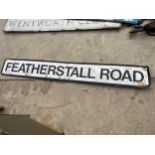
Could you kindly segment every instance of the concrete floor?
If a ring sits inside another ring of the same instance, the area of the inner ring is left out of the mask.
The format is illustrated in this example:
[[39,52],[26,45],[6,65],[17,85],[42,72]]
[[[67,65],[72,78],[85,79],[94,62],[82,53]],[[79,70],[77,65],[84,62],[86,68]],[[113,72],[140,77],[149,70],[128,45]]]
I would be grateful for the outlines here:
[[10,77],[0,75],[0,106],[4,106],[6,109],[4,113],[9,114],[30,114],[31,118],[59,132],[63,132],[66,134],[155,134],[155,60],[155,37],[150,37],[144,33],[140,33],[132,37],[128,35],[129,27],[124,27],[119,30],[82,31],[66,32],[31,33],[4,33],[3,29],[7,20],[0,20],[0,68],[2,68],[3,63],[6,58],[23,58],[62,61],[88,62],[103,63],[129,64],[148,65],[150,68],[152,84],[150,88],[143,90],[139,90],[131,88],[124,88],[108,86],[62,82],[48,81]]

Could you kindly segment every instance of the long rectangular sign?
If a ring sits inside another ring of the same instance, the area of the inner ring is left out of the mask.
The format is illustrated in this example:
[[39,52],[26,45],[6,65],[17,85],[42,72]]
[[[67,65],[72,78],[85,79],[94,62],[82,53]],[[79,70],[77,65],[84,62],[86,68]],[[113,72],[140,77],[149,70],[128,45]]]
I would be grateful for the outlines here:
[[121,24],[120,23],[116,23],[105,21],[94,21],[76,20],[70,20],[52,19],[9,19],[4,29],[5,32],[31,32],[48,31],[56,31],[73,30],[83,30],[100,29],[111,29],[120,28],[121,26]]
[[115,85],[128,86],[142,88],[148,87],[150,84],[149,68],[146,66],[142,66],[122,65],[100,64],[81,63],[59,62],[46,61],[32,60],[24,60],[18,59],[20,60],[12,59],[6,59],[3,66],[2,73],[3,75],[7,75],[25,77],[40,78],[44,79],[59,80],[73,81],[80,82],[86,82],[100,84],[106,84]]

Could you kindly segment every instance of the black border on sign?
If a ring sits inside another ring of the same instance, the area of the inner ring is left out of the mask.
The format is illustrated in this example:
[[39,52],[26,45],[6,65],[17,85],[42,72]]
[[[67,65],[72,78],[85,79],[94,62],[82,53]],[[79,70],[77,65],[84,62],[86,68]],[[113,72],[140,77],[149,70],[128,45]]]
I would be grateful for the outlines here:
[[[12,76],[27,78],[32,78],[37,79],[48,80],[63,81],[72,82],[83,83],[96,84],[103,85],[101,84],[108,85],[117,86],[126,87],[137,88],[142,89],[147,88],[151,86],[151,80],[149,68],[148,66],[133,65],[129,64],[111,64],[95,63],[77,62],[73,62],[57,61],[44,60],[28,59],[13,59],[15,58],[7,59],[9,58],[5,59],[1,70],[1,75]],[[59,63],[72,64],[77,65],[75,64],[88,65],[101,65],[118,66],[123,66],[136,67],[143,68],[141,67],[147,68],[148,78],[148,86],[142,87],[130,85],[116,84],[112,84],[97,82],[82,81],[72,80],[59,79],[51,78],[34,77],[25,76],[15,75],[3,74],[3,71],[4,65],[7,60],[20,61],[29,61],[40,62],[55,63]]]

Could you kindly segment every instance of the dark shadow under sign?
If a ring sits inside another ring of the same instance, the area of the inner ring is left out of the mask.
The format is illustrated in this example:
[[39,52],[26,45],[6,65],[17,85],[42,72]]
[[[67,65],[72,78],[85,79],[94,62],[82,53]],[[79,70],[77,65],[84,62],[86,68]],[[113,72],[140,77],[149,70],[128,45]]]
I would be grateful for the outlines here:
[[13,135],[59,135],[61,134],[57,132],[48,128],[33,120],[27,115],[14,115],[0,114],[0,135],[8,135],[6,134]]

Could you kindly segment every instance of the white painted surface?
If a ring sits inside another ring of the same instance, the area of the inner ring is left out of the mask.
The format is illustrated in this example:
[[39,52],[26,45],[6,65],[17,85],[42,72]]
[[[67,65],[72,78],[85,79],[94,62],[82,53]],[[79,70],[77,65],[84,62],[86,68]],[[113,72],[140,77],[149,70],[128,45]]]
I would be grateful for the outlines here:
[[13,31],[22,32],[33,31],[31,32],[46,31],[55,31],[72,30],[83,30],[100,29],[107,29],[120,28],[122,24],[118,23],[109,22],[95,21],[75,20],[69,20],[51,19],[14,19],[10,19],[12,20],[8,20],[6,25],[4,29],[5,32],[9,32]]
[[[38,78],[51,79],[59,80],[76,81],[105,84],[112,84],[128,86],[142,87],[146,87],[149,86],[149,82],[148,69],[147,67],[134,66],[122,65],[114,65],[92,64],[85,64],[71,63],[42,61],[22,60],[13,60],[9,59],[5,61],[4,66],[2,72],[2,74],[6,75],[21,76]],[[134,76],[135,78],[137,80],[134,80]]]

